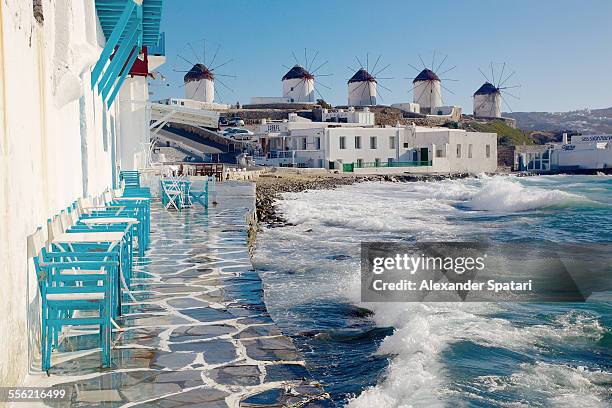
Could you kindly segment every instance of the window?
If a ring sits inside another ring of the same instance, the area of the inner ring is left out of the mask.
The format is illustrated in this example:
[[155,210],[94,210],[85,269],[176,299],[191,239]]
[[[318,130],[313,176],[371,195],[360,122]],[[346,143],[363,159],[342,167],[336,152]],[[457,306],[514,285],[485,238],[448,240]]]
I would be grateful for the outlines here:
[[381,162],[380,158],[375,158],[375,167],[380,167]]
[[436,149],[436,156],[437,158],[441,158],[444,157],[444,150],[440,149]]
[[456,155],[457,158],[461,158],[461,144],[457,144],[457,148]]
[[486,146],[486,158],[490,158],[491,156],[491,147],[488,143]]
[[468,146],[468,158],[472,158],[473,156],[473,146],[474,145],[470,144]]
[[315,140],[315,142],[316,150],[320,150],[321,146],[321,141],[320,137],[316,137]]
[[355,149],[361,149],[361,136],[355,136]]
[[307,140],[304,136],[304,138],[302,138],[301,143],[301,150],[306,150],[307,146]]
[[182,101],[180,102],[181,106],[184,106],[184,102]]
[[356,163],[357,167],[362,168],[363,166],[363,159],[359,158],[356,161]]
[[390,136],[389,139],[389,148],[391,149],[395,149],[395,136]]
[[340,137],[339,140],[339,148],[342,149],[346,149],[346,138],[344,137]]
[[294,91],[294,87],[292,87],[291,86],[290,91]]
[[406,150],[407,149],[409,148],[409,143],[405,142],[404,141],[403,146]]
[[370,149],[376,149],[377,147],[377,137],[375,136],[371,137],[370,138]]

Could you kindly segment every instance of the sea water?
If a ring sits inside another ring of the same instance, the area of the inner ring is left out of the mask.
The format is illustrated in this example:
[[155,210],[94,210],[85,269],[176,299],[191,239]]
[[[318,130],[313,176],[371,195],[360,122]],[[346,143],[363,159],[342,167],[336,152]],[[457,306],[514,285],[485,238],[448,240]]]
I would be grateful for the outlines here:
[[468,240],[484,236],[500,242],[523,242],[612,243],[612,176],[543,176],[537,177],[485,176],[469,179],[406,183],[365,182],[336,189],[285,194],[277,206],[291,225],[262,231],[258,238],[254,264],[262,275],[267,305],[274,319],[301,349],[314,377],[321,381],[337,406],[366,407],[504,406],[513,407],[552,406],[612,406],[612,302],[590,302],[579,304],[447,303],[360,303],[360,241],[433,241]]

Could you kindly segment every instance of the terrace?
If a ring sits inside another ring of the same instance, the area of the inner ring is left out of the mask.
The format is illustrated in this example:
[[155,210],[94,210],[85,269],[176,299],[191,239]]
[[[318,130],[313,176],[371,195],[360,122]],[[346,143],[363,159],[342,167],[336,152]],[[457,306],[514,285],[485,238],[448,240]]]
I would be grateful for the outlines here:
[[[34,369],[29,376],[29,385],[67,387],[71,406],[86,406],[92,403],[104,403],[108,406],[151,406],[160,407],[201,406],[210,407],[241,406],[250,407],[306,403],[326,397],[323,390],[309,379],[308,371],[289,338],[283,336],[266,311],[260,277],[251,267],[247,240],[254,207],[254,185],[250,183],[224,182],[217,187],[218,205],[207,208],[198,204],[178,211],[165,209],[156,198],[151,199],[149,247],[140,258],[135,248],[129,288],[121,288],[121,312],[114,318],[117,326],[112,332],[109,367],[100,368],[103,359],[99,332],[95,326],[64,327],[53,348],[48,376]],[[53,406],[59,403],[49,400],[45,404]]]

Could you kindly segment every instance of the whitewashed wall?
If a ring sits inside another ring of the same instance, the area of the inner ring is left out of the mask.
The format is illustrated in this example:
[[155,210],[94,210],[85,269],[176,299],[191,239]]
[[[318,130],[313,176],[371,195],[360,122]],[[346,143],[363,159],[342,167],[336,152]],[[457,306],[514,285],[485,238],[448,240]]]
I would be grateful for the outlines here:
[[202,79],[197,81],[190,81],[185,84],[185,98],[203,102],[208,103],[213,103],[215,95],[214,86],[214,81],[206,79]]
[[145,162],[148,151],[147,145],[149,141],[150,137],[149,125],[150,121],[150,111],[146,106],[148,99],[148,85],[145,77],[136,76],[127,78],[119,92],[115,102],[118,106],[118,152],[117,151],[118,164],[121,169],[135,169],[142,168]]
[[26,257],[26,237],[45,224],[47,219],[66,207],[83,194],[98,194],[111,185],[114,125],[117,121],[116,105],[107,112],[99,96],[90,89],[90,72],[104,43],[92,0],[44,0],[42,4],[44,23],[37,22],[33,16],[32,1],[3,0],[0,4],[0,279],[0,298],[2,313],[0,322],[0,381],[1,385],[19,385],[28,372],[31,360],[36,360],[36,334],[38,306],[35,274]]
[[292,99],[293,102],[300,102],[304,103],[313,102],[315,101],[314,79],[308,79],[294,78],[292,79],[287,79],[282,81],[283,93],[283,97]]

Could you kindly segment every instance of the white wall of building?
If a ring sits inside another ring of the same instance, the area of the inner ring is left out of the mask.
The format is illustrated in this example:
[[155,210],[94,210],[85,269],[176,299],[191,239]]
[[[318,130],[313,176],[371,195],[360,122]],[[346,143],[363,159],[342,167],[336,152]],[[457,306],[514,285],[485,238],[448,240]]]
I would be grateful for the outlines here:
[[368,106],[377,104],[377,83],[374,81],[361,81],[357,82],[348,82],[348,106]]
[[289,98],[291,102],[310,103],[310,102],[315,103],[314,79],[293,78],[291,79],[286,79],[282,81],[283,95],[284,98]]
[[419,104],[421,113],[426,113],[433,112],[433,108],[435,108],[442,105],[441,88],[441,83],[438,81],[418,81],[414,83],[413,92],[413,102]]
[[138,76],[132,78],[128,77],[119,92],[115,102],[119,107],[119,121],[120,125],[118,130],[119,138],[117,159],[119,168],[128,170],[141,168],[145,163],[146,154],[148,154],[148,146],[150,135],[149,127],[150,119],[150,112],[147,108],[146,104],[148,100],[148,85],[145,77]]
[[552,170],[566,169],[595,170],[599,170],[612,168],[612,135],[582,135],[580,136],[572,136],[571,141],[566,144],[556,144],[551,153],[551,166]]
[[97,93],[91,90],[90,73],[105,41],[98,23],[93,0],[75,2],[70,0],[43,1],[44,22],[40,23],[33,18],[32,1],[5,0],[0,3],[0,278],[0,295],[3,317],[0,321],[0,373],[0,382],[4,385],[20,385],[37,353],[40,309],[35,272],[27,259],[26,237],[36,231],[39,226],[45,227],[48,219],[85,194],[97,195],[112,184],[112,162],[119,121],[117,100],[108,112]]
[[185,98],[203,102],[208,103],[213,103],[215,95],[214,94],[214,81],[207,79],[201,79],[197,81],[190,81],[185,83]]
[[474,100],[473,107],[474,116],[481,117],[501,117],[501,94],[490,93],[492,94],[478,94],[474,96]]

